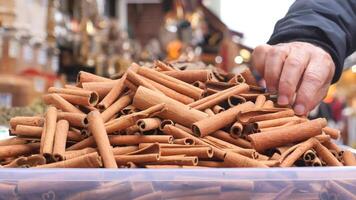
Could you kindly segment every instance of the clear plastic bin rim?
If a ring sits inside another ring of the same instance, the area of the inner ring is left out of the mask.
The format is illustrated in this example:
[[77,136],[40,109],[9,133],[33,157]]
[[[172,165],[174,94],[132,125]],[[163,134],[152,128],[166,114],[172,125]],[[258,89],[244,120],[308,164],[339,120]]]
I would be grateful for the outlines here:
[[133,181],[142,182],[165,181],[238,181],[242,180],[263,181],[283,181],[287,180],[292,181],[305,181],[312,180],[316,181],[333,180],[356,180],[356,167],[315,167],[313,168],[272,168],[268,169],[252,168],[233,168],[193,169],[4,169],[0,169],[0,181],[8,180],[19,181],[23,180],[38,181],[93,181],[97,182],[106,181]]

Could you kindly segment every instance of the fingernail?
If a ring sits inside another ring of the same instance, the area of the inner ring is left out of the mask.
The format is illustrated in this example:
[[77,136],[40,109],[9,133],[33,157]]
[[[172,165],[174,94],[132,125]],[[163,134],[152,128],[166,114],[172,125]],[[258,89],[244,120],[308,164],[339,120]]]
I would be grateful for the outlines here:
[[285,105],[289,104],[289,102],[288,97],[284,95],[280,95],[278,98],[278,104],[281,105]]
[[297,104],[294,108],[296,116],[297,115],[304,115],[305,111],[305,106],[301,104]]

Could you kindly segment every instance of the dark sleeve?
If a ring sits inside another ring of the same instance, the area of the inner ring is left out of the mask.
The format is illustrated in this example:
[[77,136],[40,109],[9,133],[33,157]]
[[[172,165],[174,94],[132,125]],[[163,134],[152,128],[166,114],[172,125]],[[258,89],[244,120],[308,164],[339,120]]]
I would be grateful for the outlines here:
[[334,61],[336,67],[333,79],[333,83],[339,79],[343,69],[343,64],[346,57],[356,50],[356,0],[297,0],[290,8],[286,16],[277,22],[273,34],[267,44],[274,44],[293,41],[298,41],[309,42],[321,47],[331,55]]

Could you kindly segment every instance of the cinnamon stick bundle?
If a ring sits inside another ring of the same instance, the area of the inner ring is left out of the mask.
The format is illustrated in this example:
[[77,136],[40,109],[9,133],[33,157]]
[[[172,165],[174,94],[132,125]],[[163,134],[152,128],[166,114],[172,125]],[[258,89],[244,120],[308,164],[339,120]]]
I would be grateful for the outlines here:
[[[163,168],[197,168],[201,169],[211,167],[255,167],[332,166],[355,165],[355,158],[352,153],[336,145],[332,140],[340,137],[340,131],[326,127],[326,120],[321,118],[312,120],[296,116],[292,109],[280,107],[274,104],[277,95],[266,92],[264,88],[258,86],[249,68],[234,74],[212,68],[207,69],[199,67],[192,69],[184,69],[198,64],[192,63],[184,64],[176,63],[172,64],[155,61],[152,68],[142,67],[135,63],[127,70],[108,78],[101,77],[87,72],[79,72],[76,86],[68,85],[60,89],[51,87],[43,97],[44,102],[50,106],[44,116],[23,117],[15,117],[10,120],[10,132],[13,138],[0,141],[0,167],[50,167]],[[120,199],[144,199],[161,198],[164,192],[154,190],[151,184],[142,186],[130,185],[131,190],[122,195]],[[290,195],[294,197],[294,188],[287,186],[282,190],[275,185],[267,187],[276,193],[255,196],[260,197],[282,198]],[[241,187],[235,185],[221,185],[222,195],[216,194],[216,198],[229,198],[242,191],[230,191]],[[108,198],[116,198],[108,188],[103,189],[101,186],[93,190]],[[190,195],[191,199],[207,198],[205,194]],[[74,199],[88,196],[79,190]],[[216,187],[216,185],[205,183],[205,187]],[[33,195],[28,198],[39,198]],[[195,184],[185,183],[190,186]],[[106,183],[102,185],[111,186]]]

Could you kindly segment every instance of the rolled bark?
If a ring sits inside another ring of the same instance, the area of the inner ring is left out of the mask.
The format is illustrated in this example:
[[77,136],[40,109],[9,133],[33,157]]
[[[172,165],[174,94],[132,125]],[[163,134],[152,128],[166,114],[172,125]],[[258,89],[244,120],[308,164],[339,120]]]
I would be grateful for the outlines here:
[[28,141],[22,138],[12,137],[13,138],[4,139],[0,140],[0,146],[14,145],[19,144],[24,144],[28,143]]
[[209,135],[214,137],[230,143],[243,148],[252,148],[252,146],[250,142],[241,138],[234,138],[230,136],[231,135],[223,131],[219,130]]
[[269,120],[273,119],[277,119],[294,116],[294,111],[291,109],[281,109],[273,108],[271,109],[259,109],[242,112],[241,112],[237,115],[237,119],[240,123],[245,124],[253,123],[255,122]]
[[19,125],[36,126],[43,126],[44,122],[44,118],[43,117],[35,116],[31,117],[23,116],[17,116],[19,117],[15,117],[11,118],[9,123],[11,128],[14,129],[16,129],[16,126]]
[[356,166],[356,160],[354,155],[351,151],[345,150],[342,156],[345,166]]
[[236,138],[240,138],[242,136],[243,126],[241,123],[237,122],[236,122],[231,126],[230,131],[230,133],[231,137]]
[[95,141],[93,137],[91,136],[87,138],[82,140],[83,141],[78,142],[75,144],[71,146],[66,149],[67,151],[72,150],[77,150],[89,147],[95,147]]
[[265,120],[261,121],[254,122],[256,127],[256,128],[261,129],[265,128],[281,126],[291,121],[299,120],[301,118],[294,116],[290,117],[286,117],[274,119]]
[[266,101],[266,97],[263,95],[258,95],[256,99],[255,104],[256,109],[262,108],[264,105]]
[[214,153],[211,147],[200,147],[182,148],[176,148],[172,147],[170,148],[162,148],[161,150],[161,154],[162,156],[181,155],[191,156],[195,156],[199,158],[212,158]]
[[80,71],[77,76],[77,83],[78,85],[82,85],[82,83],[87,82],[111,82],[112,80],[110,79],[95,75],[96,74],[92,74],[84,71]]
[[153,81],[142,76],[140,77],[143,79],[154,86],[156,88],[162,92],[160,93],[162,93],[169,97],[182,103],[187,104],[191,103],[195,100],[194,99],[188,96],[182,94],[165,86]]
[[133,99],[133,105],[138,108],[142,110],[155,105],[159,104],[164,103],[166,107],[166,110],[157,115],[164,119],[169,119],[188,127],[189,127],[195,122],[207,117],[206,113],[193,109],[189,108],[188,106],[170,98],[148,89],[143,87],[139,87]]
[[144,118],[145,118],[156,115],[160,115],[160,113],[165,112],[166,108],[166,104],[158,104],[153,106],[139,112],[126,115],[111,121],[105,124],[106,129],[107,133],[111,133],[123,130],[127,128],[136,124],[137,120]]
[[311,162],[311,166],[314,167],[321,167],[323,165],[321,160],[317,157],[312,161]]
[[56,93],[58,94],[71,103],[79,105],[90,106],[94,106],[98,103],[99,99],[99,94],[93,91],[90,91],[79,88],[80,89],[73,89],[59,88],[51,87],[48,89],[48,93]]
[[226,110],[222,107],[218,105],[214,105],[216,106],[213,106],[212,111],[213,109],[214,114],[217,114],[225,111]]
[[231,152],[227,152],[223,162],[224,163],[224,167],[253,167],[268,168],[268,166],[258,161],[241,155],[236,153]]
[[315,138],[311,138],[306,141],[302,143],[288,156],[281,162],[280,167],[291,167],[296,161],[299,158],[307,151],[314,147],[314,144],[315,146],[317,140]]
[[307,150],[303,155],[302,157],[305,162],[311,162],[315,159],[316,159],[317,156],[315,151],[311,149],[312,150]]
[[35,167],[38,168],[98,168],[102,167],[102,163],[101,158],[98,154],[97,152],[94,152],[92,153],[77,157],[71,159],[53,163],[37,166]]
[[136,145],[142,143],[156,143],[154,142],[163,143],[171,143],[173,142],[173,138],[172,136],[160,135],[110,135],[109,138],[110,143],[113,145]]
[[194,86],[200,88],[204,90],[206,89],[206,87],[205,83],[204,83],[200,81],[194,81],[196,82],[192,83]]
[[237,84],[241,84],[246,82],[243,76],[239,74],[237,74],[233,76],[228,82],[229,83]]
[[64,152],[64,160],[68,160],[73,158],[81,156],[95,152],[96,152],[98,151],[94,148],[88,147],[80,150],[76,150],[68,151]]
[[328,127],[324,127],[323,130],[324,133],[325,131],[325,134],[330,135],[331,138],[337,140],[340,136],[340,130],[335,129]]
[[115,155],[115,158],[117,165],[124,165],[128,163],[128,162],[132,162],[136,164],[142,164],[147,163],[156,162],[160,159],[160,155],[158,154],[143,154],[141,155]]
[[319,119],[312,120],[300,124],[289,126],[276,130],[252,134],[246,137],[251,141],[253,147],[259,152],[263,152],[263,151],[271,148],[278,147],[288,144],[305,140],[315,136],[321,134],[321,129],[326,126],[326,121],[323,117]]
[[154,65],[163,71],[175,71],[175,69],[167,64],[161,61],[157,60],[155,60],[154,63]]
[[[38,165],[41,165],[46,164],[46,160],[43,156],[36,154],[34,155],[33,155],[26,157],[20,156],[22,157],[16,158],[16,159],[12,161],[8,164],[3,167],[7,168],[25,168],[34,167]],[[0,188],[0,192],[1,194],[1,190]]]
[[207,97],[203,98],[199,100],[189,104],[189,106],[198,110],[203,110],[207,108],[209,108],[220,103],[221,102],[225,100],[230,96],[244,92],[248,91],[249,87],[249,86],[245,84],[241,84],[233,87],[216,93]]
[[136,122],[136,123],[138,126],[140,131],[142,132],[151,130],[156,129],[158,129],[161,123],[161,120],[158,118],[143,118],[145,119],[141,119]]
[[49,107],[48,108],[45,117],[45,125],[46,127],[45,132],[45,136],[43,146],[43,150],[40,152],[47,158],[48,158],[52,156],[53,150],[54,141],[56,129],[57,115],[57,111],[56,107],[51,106]]
[[116,101],[116,100],[123,91],[125,88],[125,83],[124,85],[127,75],[128,74],[124,74],[124,76],[120,78],[120,80],[116,82],[116,83],[114,86],[106,96],[102,99],[98,105],[98,108],[102,110],[103,110],[107,109],[110,105]]
[[194,136],[183,130],[172,125],[167,125],[163,127],[163,133],[168,134],[166,135],[171,135],[175,138],[178,139],[185,138],[189,138],[193,140],[198,145],[204,145],[208,146],[212,148],[214,152],[214,157],[221,159],[223,159],[225,156],[226,152],[219,149]]
[[34,126],[22,125],[17,125],[15,130],[10,130],[10,135],[13,135],[27,137],[37,137],[37,138],[41,136],[43,128],[41,127]]
[[328,140],[324,142],[320,141],[322,143],[324,143],[322,144],[330,150],[333,150],[337,152],[338,153],[342,151],[342,149],[334,143],[332,141]]
[[343,166],[343,164],[338,161],[336,157],[334,157],[332,153],[324,146],[318,141],[316,141],[314,148],[318,156],[329,166]]
[[117,81],[110,81],[106,82],[88,82],[82,83],[82,84],[83,89],[90,91],[94,91],[99,95],[99,99],[103,99],[110,91],[114,86],[116,82]]
[[208,70],[186,70],[182,71],[167,71],[161,72],[167,75],[175,78],[185,82],[191,84],[197,81],[204,82],[205,82],[212,79],[212,73]]
[[127,78],[129,81],[137,86],[142,86],[155,91],[160,93],[162,92],[155,87],[149,82],[144,79],[139,75],[134,72],[134,71],[130,69],[128,70],[127,71]]
[[88,124],[87,119],[86,121],[86,116],[87,115],[78,113],[64,112],[58,112],[57,116],[58,120],[64,120],[68,121],[71,126],[80,127],[82,128],[87,126]]
[[179,139],[175,139],[173,140],[173,144],[177,144],[188,145],[195,145],[195,141],[193,139],[189,138],[183,138]]
[[159,160],[155,162],[149,163],[150,164],[168,165],[181,165],[192,166],[196,166],[198,163],[198,157],[194,156],[189,156],[176,155],[172,156],[161,156]]
[[43,96],[43,101],[48,105],[52,104],[53,105],[57,108],[65,112],[79,113],[82,114],[84,113],[70,103],[60,96],[61,95],[55,94],[48,94]]
[[256,78],[254,76],[249,68],[246,68],[241,74],[244,78],[246,83],[250,85],[257,86],[258,86]]
[[40,145],[39,143],[31,143],[27,144],[18,144],[14,145],[0,146],[0,159],[11,157],[15,157],[23,155],[27,155],[33,153],[35,153],[39,151]]
[[268,100],[263,104],[262,108],[273,108],[274,106],[274,105],[273,101],[269,100]]
[[105,126],[100,114],[98,111],[93,111],[88,114],[89,129],[93,136],[98,148],[99,153],[102,158],[103,162],[105,168],[117,168],[117,165],[112,150],[107,133],[106,132]]
[[238,95],[231,95],[233,96],[229,96],[227,100],[228,104],[230,107],[230,108],[246,102],[246,101],[247,100],[242,97]]
[[101,113],[104,123],[105,122],[109,121],[112,117],[122,109],[129,105],[132,100],[132,94],[129,94],[122,96],[109,107]]
[[53,154],[55,160],[60,161],[64,159],[64,153],[65,153],[67,137],[69,129],[69,125],[68,121],[64,120],[59,120],[57,123],[56,128],[54,141]]
[[151,69],[144,67],[142,67],[138,69],[138,74],[154,81],[172,89],[180,93],[190,97],[196,100],[201,98],[204,92],[203,90],[194,86],[177,79],[164,74]]
[[122,147],[114,147],[113,150],[114,155],[123,155],[131,153],[136,151],[140,149],[139,148],[138,146],[126,146]]
[[203,111],[208,114],[209,117],[215,115],[214,111],[212,109],[208,108]]
[[254,107],[254,104],[251,102],[246,102],[246,103],[238,105],[225,111],[210,117],[206,118],[194,123],[192,126],[192,130],[194,134],[198,136],[203,137],[212,133],[228,125],[233,123],[236,119],[236,114],[242,111],[244,111],[250,109]]

